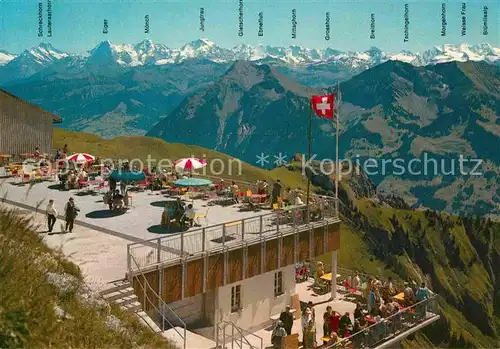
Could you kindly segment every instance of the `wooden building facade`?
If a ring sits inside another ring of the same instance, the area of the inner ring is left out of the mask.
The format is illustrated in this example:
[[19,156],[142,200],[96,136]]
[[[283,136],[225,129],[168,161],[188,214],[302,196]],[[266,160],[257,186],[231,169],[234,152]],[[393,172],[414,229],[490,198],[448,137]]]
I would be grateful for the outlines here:
[[0,154],[18,155],[21,154],[32,154],[38,145],[40,153],[50,153],[52,150],[52,139],[53,123],[61,123],[61,118],[48,112],[1,89],[0,90]]
[[325,220],[322,225],[315,227],[309,227],[294,234],[283,236],[279,236],[274,239],[258,242],[234,249],[221,252],[216,252],[200,257],[185,258],[174,264],[160,265],[148,270],[143,270],[143,274],[132,275],[132,282],[136,295],[146,311],[151,310],[154,306],[147,301],[155,299],[154,293],[145,298],[142,286],[141,287],[143,275],[154,290],[168,304],[211,291],[223,286],[231,284],[282,268],[305,260],[314,258],[339,249],[340,245],[340,221],[330,222]]

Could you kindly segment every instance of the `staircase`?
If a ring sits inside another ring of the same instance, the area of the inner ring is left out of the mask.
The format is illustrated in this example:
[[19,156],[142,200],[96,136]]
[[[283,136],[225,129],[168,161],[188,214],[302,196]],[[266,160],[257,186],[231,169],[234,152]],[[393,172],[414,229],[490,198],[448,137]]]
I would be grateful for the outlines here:
[[101,291],[100,294],[105,300],[111,303],[112,302],[120,306],[121,309],[136,315],[139,319],[140,322],[149,327],[156,333],[161,333],[162,331],[158,325],[154,322],[147,313],[143,311],[142,306],[138,299],[130,282],[127,279],[115,281],[110,283],[110,287]]
[[110,283],[110,287],[101,291],[100,293],[103,298],[109,302],[112,302],[118,305],[124,310],[128,311],[134,314],[142,310],[142,306],[137,297],[131,284],[127,279],[115,281]]

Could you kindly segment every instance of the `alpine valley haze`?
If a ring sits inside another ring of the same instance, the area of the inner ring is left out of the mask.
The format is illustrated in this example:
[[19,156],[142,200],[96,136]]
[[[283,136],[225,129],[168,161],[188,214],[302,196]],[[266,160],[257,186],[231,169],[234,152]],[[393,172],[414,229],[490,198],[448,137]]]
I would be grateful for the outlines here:
[[[364,52],[344,52],[332,49],[318,50],[298,46],[282,47],[240,45],[228,50],[206,39],[199,39],[176,49],[147,40],[135,45],[117,45],[106,40],[85,54],[71,54],[59,51],[46,43],[18,54],[0,53],[0,86],[8,91],[62,117],[66,129],[95,133],[108,138],[120,135],[145,135],[163,138],[167,141],[198,145],[229,154],[255,164],[256,156],[264,151],[270,155],[282,153],[290,159],[293,154],[307,152],[307,121],[310,95],[329,92],[339,79],[342,92],[340,144],[340,158],[400,158],[407,162],[414,158],[430,157],[440,163],[444,160],[446,170],[436,174],[397,174],[393,171],[371,174],[380,191],[399,195],[414,207],[423,206],[452,213],[498,217],[500,213],[499,165],[500,123],[499,84],[500,50],[488,44],[437,46],[421,53],[387,53],[373,47]],[[331,122],[314,118],[313,152],[319,158],[334,158],[335,140]],[[450,175],[450,160],[459,160],[460,156],[481,160],[480,176],[464,175],[457,169]]]

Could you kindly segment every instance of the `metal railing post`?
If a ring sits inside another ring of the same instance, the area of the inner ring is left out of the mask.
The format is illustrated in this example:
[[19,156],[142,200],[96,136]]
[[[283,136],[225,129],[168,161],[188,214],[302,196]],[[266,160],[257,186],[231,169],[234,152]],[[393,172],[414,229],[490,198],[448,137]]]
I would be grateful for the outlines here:
[[161,238],[158,238],[157,243],[157,263],[161,263]]
[[146,283],[146,279],[144,275],[143,276],[144,283],[143,292],[143,299],[144,299],[143,303],[144,311],[147,312],[147,308],[146,303],[147,305],[147,300]]
[[227,225],[223,224],[223,237],[222,235],[223,244],[222,242],[223,247],[225,246],[226,238],[226,226]]
[[244,218],[241,222],[242,232],[241,230],[242,236],[242,241],[244,240],[245,232],[245,220]]
[[225,348],[226,342],[226,326],[224,326],[223,329],[223,348]]
[[231,348],[234,349],[234,336],[235,338],[234,333],[234,326],[232,326],[232,330],[231,343]]
[[259,217],[259,225],[260,223],[259,233],[261,236],[263,229],[263,217],[261,214]]
[[202,252],[205,252],[206,246],[206,229],[204,228],[202,228]]
[[278,210],[275,214],[276,214],[276,222],[277,222],[276,226],[277,232],[279,232],[280,220],[280,214]]
[[184,232],[181,232],[181,256],[184,256]]
[[129,274],[129,279],[131,279],[132,272],[131,265],[131,251],[130,244],[127,244],[127,266]]

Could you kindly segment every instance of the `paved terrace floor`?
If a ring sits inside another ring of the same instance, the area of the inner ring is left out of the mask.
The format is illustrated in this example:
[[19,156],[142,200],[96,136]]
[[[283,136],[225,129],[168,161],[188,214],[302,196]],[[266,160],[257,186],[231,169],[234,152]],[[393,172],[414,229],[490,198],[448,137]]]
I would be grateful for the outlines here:
[[[11,178],[0,181],[0,197],[13,204],[19,204],[26,208],[34,208],[39,207],[40,212],[44,212],[48,200],[53,199],[59,214],[63,214],[64,206],[70,197],[74,198],[76,204],[81,210],[77,218],[75,232],[82,226],[132,242],[141,242],[145,240],[162,238],[161,262],[175,259],[182,255],[181,250],[181,243],[185,253],[193,254],[202,251],[202,235],[199,227],[191,227],[184,235],[184,241],[182,242],[178,231],[167,229],[160,225],[163,210],[165,202],[175,199],[158,191],[130,192],[133,196],[130,209],[123,213],[112,213],[103,202],[103,194],[96,193],[81,195],[79,190],[61,191],[57,181],[46,181],[33,184],[22,184],[20,178]],[[237,221],[247,218],[254,217],[251,221],[247,221],[245,228],[246,234],[245,240],[259,237],[260,223],[258,216],[267,214],[272,211],[264,210],[257,212],[240,212],[239,205],[235,205],[224,207],[218,205],[207,206],[208,200],[193,200],[195,210],[202,212],[208,209],[207,219],[200,219],[201,224],[208,227],[228,222]],[[157,262],[156,248],[156,243],[134,245],[132,252],[141,267]],[[208,249],[223,247],[221,226],[206,229],[205,243]],[[225,245],[238,244],[241,240],[241,225],[227,225]],[[267,216],[263,221],[263,226],[268,234],[276,234],[276,218]],[[280,224],[280,230],[284,231],[291,228],[286,224]],[[126,247],[122,257],[126,260]]]
[[[76,205],[82,210],[76,219],[80,222],[87,223],[98,228],[108,229],[114,232],[116,236],[134,242],[161,237],[172,234],[164,229],[160,224],[165,200],[173,200],[157,192],[151,193],[151,191],[130,193],[135,195],[132,200],[133,207],[122,214],[112,214],[102,201],[104,195],[100,194],[79,196],[78,190],[62,191],[58,190],[58,183],[54,181],[48,181],[37,183],[32,186],[20,184],[20,178],[12,178],[5,180],[0,180],[0,197],[12,202],[26,205],[34,208],[39,206],[40,210],[44,211],[49,199],[54,199],[56,208],[60,214],[63,214],[64,206],[70,197],[74,197]],[[261,213],[251,212],[240,212],[236,205],[225,207],[215,205],[209,207],[207,223],[208,226],[241,219],[269,212],[265,210]],[[194,209],[202,211],[206,210],[207,201],[201,200],[194,200]],[[205,224],[205,220],[201,219],[200,223]],[[199,229],[195,227],[189,230]],[[75,227],[76,231],[80,228]]]
[[40,213],[36,213],[30,210],[20,209],[16,206],[0,202],[0,206],[9,210],[14,210],[21,215],[29,217],[35,229],[42,237],[44,242],[50,247],[56,249],[60,249],[69,259],[80,267],[87,283],[97,289],[105,287],[105,283],[124,278],[126,269],[126,247],[129,241],[109,234],[104,234],[100,231],[81,226],[74,229],[76,233],[68,234],[62,233],[63,220],[58,220],[51,234],[46,233],[46,219],[45,214]]

